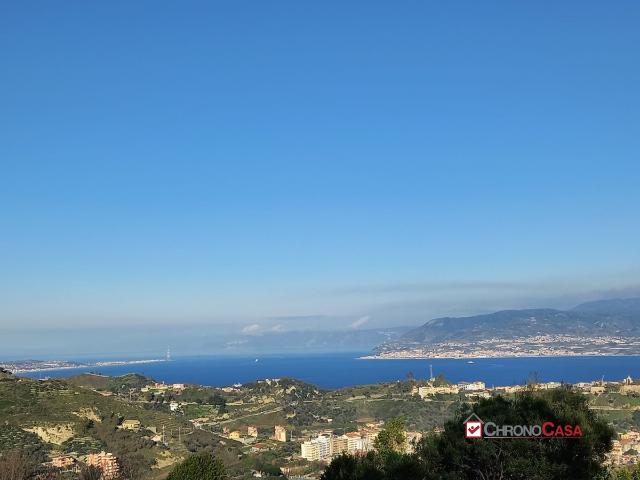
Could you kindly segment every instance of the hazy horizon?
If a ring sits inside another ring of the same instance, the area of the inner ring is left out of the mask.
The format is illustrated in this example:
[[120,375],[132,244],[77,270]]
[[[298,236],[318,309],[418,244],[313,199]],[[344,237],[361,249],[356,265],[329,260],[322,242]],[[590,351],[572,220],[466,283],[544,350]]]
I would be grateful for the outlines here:
[[97,352],[163,351],[170,342],[180,351],[205,352],[258,335],[305,330],[358,330],[420,325],[431,318],[485,313],[501,309],[539,307],[567,308],[591,299],[640,296],[640,165],[639,8],[638,3],[544,2],[533,4],[374,4],[370,2],[305,4],[287,1],[276,4],[207,3],[193,8],[144,2],[42,4],[8,3],[0,6],[0,51],[3,63],[0,122],[0,356]]

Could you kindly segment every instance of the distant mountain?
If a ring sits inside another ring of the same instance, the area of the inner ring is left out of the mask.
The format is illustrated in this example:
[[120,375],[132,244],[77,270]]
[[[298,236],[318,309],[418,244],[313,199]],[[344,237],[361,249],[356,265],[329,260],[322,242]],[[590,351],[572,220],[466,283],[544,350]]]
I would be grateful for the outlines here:
[[229,341],[224,348],[228,351],[239,352],[320,352],[353,351],[368,351],[382,343],[398,339],[412,327],[395,327],[393,328],[365,329],[333,330],[329,331],[295,331],[271,332],[258,335],[246,335]]
[[597,314],[624,316],[633,316],[637,317],[640,313],[640,298],[628,298],[624,299],[614,299],[593,301],[580,304],[572,309],[573,311],[580,312],[599,313]]
[[640,337],[640,298],[595,301],[582,304],[570,310],[539,309],[506,310],[488,314],[465,317],[446,317],[429,320],[423,325],[407,332],[397,339],[386,342],[378,347],[378,351],[398,350],[455,341],[471,342],[493,338],[509,340],[519,337],[526,337],[538,335],[567,335],[587,337],[596,336],[619,336]]

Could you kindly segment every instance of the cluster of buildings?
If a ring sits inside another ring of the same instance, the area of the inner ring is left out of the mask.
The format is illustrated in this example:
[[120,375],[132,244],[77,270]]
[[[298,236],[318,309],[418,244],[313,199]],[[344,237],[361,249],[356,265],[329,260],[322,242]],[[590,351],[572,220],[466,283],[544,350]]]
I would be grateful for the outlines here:
[[640,350],[640,340],[626,337],[610,336],[584,336],[560,334],[550,334],[546,335],[532,335],[506,338],[496,337],[477,340],[444,342],[422,347],[409,347],[386,351],[366,358],[482,358],[517,357],[596,355],[635,354]]
[[348,432],[342,435],[336,435],[331,431],[324,432],[320,434],[315,438],[303,442],[301,446],[301,457],[309,461],[316,461],[329,460],[333,457],[345,453],[364,453],[373,450],[375,440],[381,428],[375,427],[370,427],[353,432]]
[[[98,453],[89,453],[84,459],[84,463],[88,466],[92,466],[98,468],[102,473],[101,480],[112,480],[118,478],[120,473],[120,468],[117,459],[113,454],[102,451]],[[71,455],[62,455],[54,457],[50,463],[51,466],[63,472],[77,472],[80,470],[78,460]]]
[[[374,450],[375,441],[381,431],[380,424],[368,424],[367,426],[356,431],[338,435],[331,431],[320,432],[315,438],[304,441],[301,445],[301,457],[309,461],[329,461],[334,457],[344,453],[353,454],[362,454]],[[412,452],[413,444],[421,438],[422,434],[418,432],[406,432],[406,453]]]
[[606,335],[595,337],[590,336],[564,335],[552,334],[554,335],[533,335],[511,338],[504,338],[496,337],[470,341],[453,341],[438,343],[426,347],[404,348],[382,352],[376,355],[368,356],[363,358],[483,358],[561,356],[634,354],[640,350],[640,340]]
[[172,384],[156,383],[145,386],[139,390],[144,393],[149,392],[164,392],[168,391],[181,392],[186,388],[185,384],[179,383]]
[[[242,442],[242,443],[249,444],[254,443],[258,437],[258,428],[255,426],[247,426],[246,434],[244,434],[239,430],[230,431],[226,426],[223,430],[223,435],[230,439]],[[274,432],[270,439],[280,442],[285,442],[289,441],[289,434],[285,426],[277,425],[274,428]]]
[[[534,390],[547,390],[559,388],[563,385],[559,382],[551,382],[535,383],[527,385],[497,386],[499,387],[486,387],[485,383],[481,381],[469,382],[460,382],[457,384],[450,384],[436,385],[433,380],[429,380],[426,385],[413,387],[412,394],[417,395],[424,399],[435,395],[448,394],[463,394],[473,397],[489,397],[493,394],[511,394],[533,389]],[[621,394],[628,395],[640,394],[640,383],[636,383],[630,376],[621,381],[606,381],[580,382],[572,385],[573,387],[586,394],[598,395],[610,391],[615,391]]]
[[638,463],[640,460],[640,432],[636,431],[630,431],[618,434],[618,438],[613,441],[613,447],[611,451],[608,455],[608,463],[615,465],[629,465]]
[[486,388],[485,383],[480,381],[472,382],[462,382],[455,384],[435,385],[434,381],[429,381],[426,386],[413,387],[412,394],[416,395],[416,394],[423,398],[439,394],[457,394],[461,392],[475,392],[484,391]]

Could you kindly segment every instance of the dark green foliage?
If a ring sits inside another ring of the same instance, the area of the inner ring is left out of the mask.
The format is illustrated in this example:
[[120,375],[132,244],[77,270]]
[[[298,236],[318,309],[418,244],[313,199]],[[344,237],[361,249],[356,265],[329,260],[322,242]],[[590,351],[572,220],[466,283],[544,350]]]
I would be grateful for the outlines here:
[[[380,451],[360,458],[340,457],[327,468],[322,478],[328,480],[350,479],[355,480],[383,479],[388,480],[480,480],[484,479],[525,480],[605,479],[606,470],[603,466],[604,455],[610,450],[613,436],[613,430],[593,412],[588,409],[584,396],[566,389],[559,389],[541,393],[528,392],[513,399],[498,397],[481,401],[472,408],[468,405],[463,406],[453,420],[446,422],[443,434],[427,436],[417,444],[415,454],[401,454],[388,447],[386,440],[377,442]],[[552,421],[558,424],[580,424],[585,435],[581,438],[481,440],[465,440],[463,421],[473,412],[486,421],[492,421],[498,424],[525,425],[540,424],[545,421]]]
[[612,472],[609,480],[640,480],[640,465],[633,465],[635,466],[622,467]]
[[499,424],[524,425],[540,424],[545,421],[581,425],[584,435],[582,439],[510,440],[464,440],[463,420],[473,411],[466,405],[456,418],[446,423],[444,434],[428,438],[419,444],[418,455],[431,472],[444,478],[467,478],[472,479],[485,477],[538,479],[595,478],[603,474],[602,460],[611,447],[613,432],[609,426],[589,410],[584,396],[565,389],[559,389],[537,394],[529,393],[518,396],[512,400],[499,397],[481,401],[472,409],[484,421],[490,420]]
[[127,473],[130,478],[141,478],[152,466],[154,461],[143,453],[150,450],[155,445],[152,441],[144,437],[144,432],[136,432],[115,428],[121,421],[121,417],[114,415],[105,418],[102,423],[96,424],[88,430],[105,445],[117,456],[121,466]]
[[191,452],[207,451],[213,453],[219,442],[219,439],[209,432],[202,430],[194,430],[192,434],[185,436],[184,443],[187,449]]
[[228,478],[223,463],[208,452],[199,452],[184,461],[174,468],[167,478],[167,480],[222,480]]
[[14,450],[19,449],[22,453],[30,458],[34,462],[40,463],[44,461],[49,448],[42,442],[38,436],[33,433],[25,431],[12,425],[2,425],[0,428],[0,454],[4,451]]
[[448,381],[442,373],[439,373],[435,378],[433,382],[433,385],[437,387],[443,386],[447,386],[452,384],[452,382]]
[[638,427],[636,428],[640,427],[640,410],[635,410],[632,415],[632,419],[634,426]]
[[321,480],[384,480],[387,478],[384,474],[375,454],[370,453],[365,456],[353,456],[344,454],[334,459],[321,476]]
[[375,449],[382,454],[395,452],[399,453],[404,451],[406,446],[406,423],[404,417],[398,417],[392,419],[385,423],[383,430],[379,433],[375,441]]

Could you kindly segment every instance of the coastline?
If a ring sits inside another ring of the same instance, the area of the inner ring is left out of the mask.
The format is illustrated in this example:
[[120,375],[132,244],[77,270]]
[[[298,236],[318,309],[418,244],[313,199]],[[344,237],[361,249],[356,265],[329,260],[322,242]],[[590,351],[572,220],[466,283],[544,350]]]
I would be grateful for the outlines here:
[[162,359],[148,359],[144,360],[118,361],[106,361],[96,362],[88,364],[66,365],[55,366],[36,368],[6,369],[14,374],[24,373],[45,372],[50,371],[69,370],[89,368],[97,367],[118,366],[156,363],[165,362],[168,360]]
[[519,358],[555,358],[578,357],[640,357],[640,353],[633,354],[625,353],[615,353],[608,352],[604,353],[586,353],[588,354],[572,353],[542,354],[537,355],[531,354],[513,355],[515,354],[493,355],[473,355],[473,354],[461,356],[457,355],[435,355],[429,356],[425,355],[415,356],[398,356],[390,357],[375,355],[369,355],[354,358],[357,360],[432,360],[436,359],[463,360],[488,359]]

